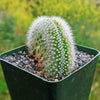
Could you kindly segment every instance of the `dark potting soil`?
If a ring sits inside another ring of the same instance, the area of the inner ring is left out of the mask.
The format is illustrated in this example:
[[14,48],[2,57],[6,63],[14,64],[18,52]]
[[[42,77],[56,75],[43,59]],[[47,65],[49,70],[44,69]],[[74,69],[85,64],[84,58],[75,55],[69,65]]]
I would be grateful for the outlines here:
[[[29,55],[27,52],[23,51],[19,51],[18,53],[13,53],[10,55],[6,55],[1,58],[13,64],[14,65],[15,65],[30,72],[34,74],[38,74],[37,75],[46,79],[50,81],[57,81],[65,77],[67,76],[65,76],[53,78],[46,76],[43,71],[43,67],[40,66],[40,64],[41,62],[34,57]],[[76,55],[75,66],[73,66],[73,71],[77,70],[78,69],[84,65],[94,57],[94,55],[90,55],[85,52],[81,51],[76,51]]]

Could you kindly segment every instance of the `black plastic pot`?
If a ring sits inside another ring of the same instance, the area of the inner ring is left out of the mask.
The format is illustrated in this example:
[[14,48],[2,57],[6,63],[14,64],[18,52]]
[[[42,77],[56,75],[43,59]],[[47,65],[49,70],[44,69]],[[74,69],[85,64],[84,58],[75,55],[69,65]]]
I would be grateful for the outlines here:
[[55,82],[56,81],[47,81],[47,80],[36,75],[32,74],[25,70],[13,65],[10,63],[2,59],[2,56],[11,54],[11,53],[20,51],[21,50],[27,50],[27,47],[25,46],[20,47],[4,53],[0,55],[1,59],[1,63],[5,78],[12,100],[88,100],[88,98],[90,91],[92,83],[95,70],[96,66],[97,60],[99,53],[97,50],[77,45],[78,50],[84,51],[90,54],[95,55],[95,57],[85,65],[72,73],[63,79],[59,81]]

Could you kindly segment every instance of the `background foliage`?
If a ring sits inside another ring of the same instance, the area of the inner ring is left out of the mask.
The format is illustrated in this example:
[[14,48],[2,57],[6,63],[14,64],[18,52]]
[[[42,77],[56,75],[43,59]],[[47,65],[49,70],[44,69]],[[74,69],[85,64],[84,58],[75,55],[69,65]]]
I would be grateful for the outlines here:
[[[97,5],[96,3],[89,0],[87,2],[84,0],[0,0],[0,53],[8,50],[21,45],[25,44],[26,39],[26,35],[28,28],[31,23],[37,16],[46,15],[53,15],[60,16],[65,18],[72,28],[74,35],[76,43],[87,46],[95,48],[100,50],[99,42],[100,40],[100,7],[99,2]],[[100,100],[100,62],[99,64],[98,62],[93,84],[90,95],[89,100]],[[0,65],[0,100],[11,100],[9,96],[8,90],[6,85],[2,71]]]

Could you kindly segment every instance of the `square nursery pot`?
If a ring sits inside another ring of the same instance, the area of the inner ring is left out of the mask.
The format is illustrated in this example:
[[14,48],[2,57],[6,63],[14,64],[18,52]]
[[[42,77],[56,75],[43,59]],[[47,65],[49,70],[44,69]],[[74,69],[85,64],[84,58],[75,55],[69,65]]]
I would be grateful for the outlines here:
[[94,74],[96,67],[97,59],[99,55],[99,53],[97,50],[86,47],[81,46],[77,45],[76,45],[79,51],[83,51],[88,53],[94,55],[94,58],[93,58],[86,64],[69,75],[67,76],[63,79],[59,81],[48,81],[45,79],[33,74],[10,63],[2,59],[2,56],[11,54],[11,53],[20,51],[21,50],[26,50],[27,52],[27,48],[24,44],[24,46],[22,46],[4,53],[0,55],[0,59],[3,71],[8,88],[11,96],[12,100],[88,100],[89,95],[93,79]]

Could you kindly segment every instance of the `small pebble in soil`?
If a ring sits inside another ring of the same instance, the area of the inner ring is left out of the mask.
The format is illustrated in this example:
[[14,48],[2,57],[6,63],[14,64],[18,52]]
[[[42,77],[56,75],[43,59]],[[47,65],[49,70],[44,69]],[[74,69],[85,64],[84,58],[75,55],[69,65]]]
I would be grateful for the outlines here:
[[[40,62],[41,64],[40,60],[38,60],[34,57],[29,55],[26,51],[20,51],[17,53],[13,53],[10,55],[5,55],[1,58],[11,63],[16,66],[16,65],[21,68],[30,72],[34,74],[38,74],[37,75],[46,79],[50,81],[57,81],[62,79],[67,76],[61,75],[57,76],[59,77],[54,78],[48,77],[44,74],[43,69],[44,68],[40,66]],[[73,68],[72,73],[73,71],[78,69],[88,62],[89,61],[94,57],[94,55],[90,55],[85,52],[81,51],[76,51],[76,55],[75,66],[73,66],[74,70]],[[70,74],[69,72],[68,74]]]
[[56,79],[53,81],[58,81],[58,79]]

